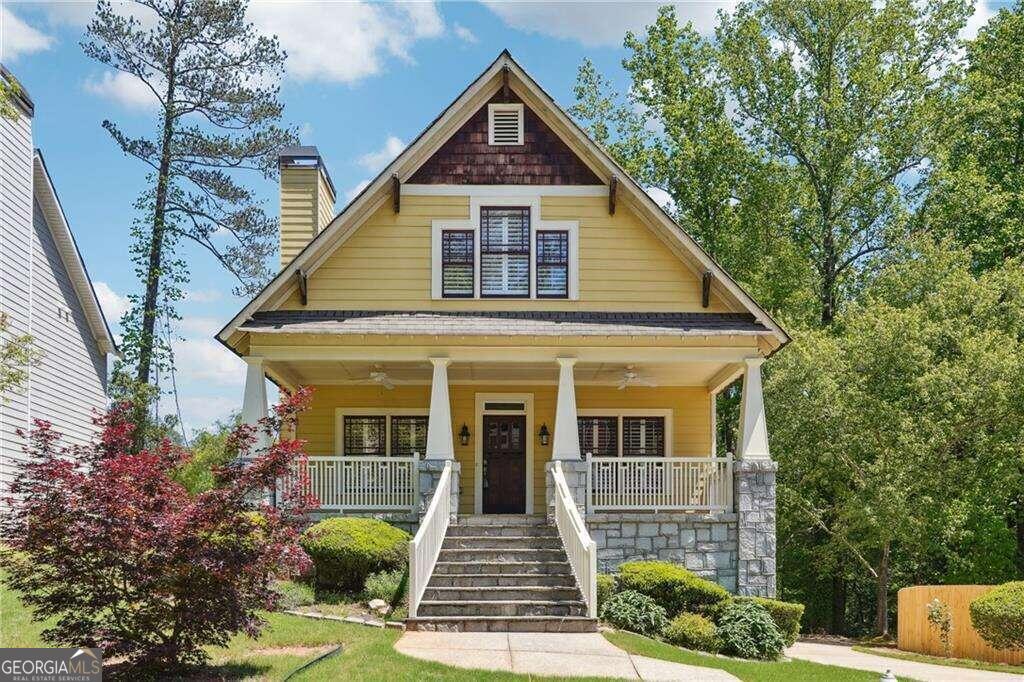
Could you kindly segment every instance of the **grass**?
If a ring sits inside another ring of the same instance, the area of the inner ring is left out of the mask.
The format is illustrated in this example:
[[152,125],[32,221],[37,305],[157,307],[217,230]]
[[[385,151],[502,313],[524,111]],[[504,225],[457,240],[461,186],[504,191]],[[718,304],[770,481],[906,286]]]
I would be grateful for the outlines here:
[[798,660],[768,662],[748,661],[712,656],[678,648],[674,646],[635,634],[622,632],[610,632],[603,635],[614,645],[630,653],[684,664],[724,670],[747,682],[877,682],[880,676],[876,673]]
[[897,649],[855,645],[852,650],[864,653],[908,661],[954,667],[967,668],[997,672],[1024,675],[1024,666],[1019,665],[936,656],[912,652],[901,651]]

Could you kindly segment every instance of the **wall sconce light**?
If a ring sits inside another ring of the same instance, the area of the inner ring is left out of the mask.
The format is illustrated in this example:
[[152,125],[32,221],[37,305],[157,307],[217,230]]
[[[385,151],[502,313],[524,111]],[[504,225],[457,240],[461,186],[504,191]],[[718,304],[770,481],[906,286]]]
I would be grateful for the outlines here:
[[461,445],[466,446],[469,444],[470,436],[470,432],[466,424],[464,423],[461,428],[459,434]]
[[541,427],[538,434],[539,436],[541,446],[547,446],[549,442],[550,433],[545,422]]

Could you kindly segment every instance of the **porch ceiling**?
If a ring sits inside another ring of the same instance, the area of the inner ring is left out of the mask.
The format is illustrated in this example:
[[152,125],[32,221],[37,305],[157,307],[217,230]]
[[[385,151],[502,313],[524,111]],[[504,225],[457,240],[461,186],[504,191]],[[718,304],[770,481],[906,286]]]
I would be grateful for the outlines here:
[[[268,370],[290,377],[295,383],[307,385],[344,384],[372,384],[371,372],[383,371],[394,384],[430,385],[432,373],[432,365],[426,359],[421,362],[326,361],[312,360],[283,361],[268,363]],[[580,362],[575,367],[575,384],[617,385],[629,366],[642,378],[660,386],[684,386],[707,385],[727,367],[727,363],[714,362],[644,363],[604,363]],[[449,383],[525,384],[556,385],[558,381],[558,366],[551,363],[453,362],[448,368]]]

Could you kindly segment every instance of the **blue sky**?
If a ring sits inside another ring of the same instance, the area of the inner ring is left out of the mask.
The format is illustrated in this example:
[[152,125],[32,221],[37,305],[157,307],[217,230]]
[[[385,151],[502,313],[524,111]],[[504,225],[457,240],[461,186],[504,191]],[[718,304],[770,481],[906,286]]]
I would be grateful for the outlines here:
[[[295,2],[253,0],[249,15],[260,30],[277,34],[290,57],[282,90],[286,121],[300,128],[303,143],[318,145],[337,187],[339,208],[409,142],[504,48],[508,48],[521,64],[564,106],[571,104],[576,67],[587,56],[614,81],[622,85],[622,37],[627,29],[640,30],[656,15],[656,3],[441,3]],[[95,2],[0,2],[0,60],[19,77],[35,102],[34,143],[41,148],[97,291],[113,327],[126,305],[124,296],[139,287],[127,255],[134,202],[144,184],[145,169],[136,161],[123,156],[100,124],[111,119],[131,130],[151,130],[155,125],[153,110],[143,91],[127,77],[111,73],[84,56],[78,44]],[[244,365],[211,337],[246,302],[231,296],[232,281],[206,253],[186,245],[182,252],[193,272],[176,341],[178,384],[184,423],[191,431],[240,408]],[[679,13],[705,32],[713,26],[715,13],[730,2],[679,3]],[[277,215],[276,184],[254,175],[248,182],[264,196],[268,212]],[[992,6],[980,3],[968,29],[970,35],[992,14]]]

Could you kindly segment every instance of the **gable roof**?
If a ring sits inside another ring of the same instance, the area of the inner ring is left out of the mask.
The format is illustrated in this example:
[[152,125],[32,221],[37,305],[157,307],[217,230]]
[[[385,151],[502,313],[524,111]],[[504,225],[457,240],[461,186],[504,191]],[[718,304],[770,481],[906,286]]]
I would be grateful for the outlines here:
[[63,264],[84,312],[92,334],[102,352],[106,354],[120,354],[96,295],[92,283],[49,174],[40,150],[36,149],[34,154],[33,169],[33,192],[35,200],[39,203]]
[[505,49],[494,61],[310,242],[290,263],[216,335],[219,340],[230,347],[228,340],[257,311],[277,305],[296,289],[296,273],[311,274],[375,211],[389,198],[392,175],[405,182],[502,87],[507,72],[508,87],[549,125],[603,183],[609,184],[613,177],[618,179],[619,203],[629,206],[646,225],[699,276],[709,271],[714,278],[718,292],[727,303],[751,315],[764,326],[780,347],[791,339],[778,323],[689,235],[685,232],[609,154],[589,137],[522,68]]

